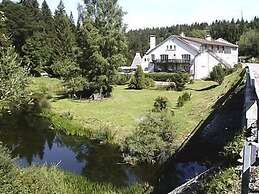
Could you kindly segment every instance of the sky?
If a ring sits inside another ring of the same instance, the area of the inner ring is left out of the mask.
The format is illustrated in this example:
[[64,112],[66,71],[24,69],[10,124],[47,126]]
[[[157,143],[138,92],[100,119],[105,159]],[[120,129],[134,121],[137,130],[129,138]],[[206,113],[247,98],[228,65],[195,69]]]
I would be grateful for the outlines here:
[[[234,17],[236,19],[241,18],[242,14],[244,18],[250,20],[255,16],[259,16],[259,0],[119,0],[119,3],[127,14],[124,17],[124,21],[127,25],[128,29],[136,29],[148,27],[157,27],[170,26],[176,24],[190,24],[196,22],[206,22],[210,23],[218,18],[218,20],[225,19],[230,20]],[[76,20],[77,17],[77,9],[78,3],[82,3],[82,0],[63,0],[67,11],[70,15],[70,11],[72,11]],[[58,4],[60,0],[47,0],[48,3],[51,9],[54,11]],[[38,0],[41,5],[43,0]]]

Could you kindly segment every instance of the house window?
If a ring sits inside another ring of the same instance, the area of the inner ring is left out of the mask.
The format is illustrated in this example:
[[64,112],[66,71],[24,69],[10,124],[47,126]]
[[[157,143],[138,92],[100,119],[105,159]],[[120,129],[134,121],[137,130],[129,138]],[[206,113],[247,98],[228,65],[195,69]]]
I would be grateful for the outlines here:
[[146,62],[147,60],[145,57],[144,61]]
[[176,50],[176,45],[174,45],[174,50]]
[[160,58],[161,56],[161,61],[168,61],[168,55],[161,55]]
[[170,50],[174,49],[173,48],[171,44],[170,46]]
[[186,61],[190,61],[191,59],[191,55],[189,54],[183,54],[182,57],[183,60]]

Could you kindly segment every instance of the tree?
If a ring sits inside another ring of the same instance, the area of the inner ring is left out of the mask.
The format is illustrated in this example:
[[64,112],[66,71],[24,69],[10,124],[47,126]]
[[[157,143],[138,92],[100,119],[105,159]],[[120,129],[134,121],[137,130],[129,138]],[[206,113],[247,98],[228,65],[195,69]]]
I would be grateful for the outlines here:
[[135,73],[132,77],[131,79],[128,87],[131,89],[144,89],[145,87],[145,75],[141,67],[142,66],[137,66],[137,69]]
[[21,0],[21,2],[20,3],[24,6],[32,8],[37,8],[38,9],[39,8],[39,4],[37,0]]
[[12,47],[5,48],[1,48],[0,53],[0,100],[2,100],[4,104],[4,108],[8,108],[9,110],[13,112],[18,111],[22,111],[24,107],[24,105],[28,103],[29,101],[27,86],[28,84],[28,76],[27,71],[23,68],[21,66],[21,62],[19,62],[18,57],[13,47]]
[[239,43],[240,49],[240,53],[243,55],[250,56],[254,57],[259,56],[259,34],[258,30],[250,30],[246,32],[241,36]]
[[52,68],[55,74],[61,77],[64,82],[65,87],[66,86],[68,94],[72,94],[73,97],[77,97],[76,93],[80,95],[80,92],[83,91],[84,88],[86,84],[86,80],[82,77],[82,72],[79,65],[75,62],[68,58],[66,58],[55,62],[57,63],[53,65],[53,68]]
[[24,54],[24,63],[28,64],[30,68],[30,73],[34,75],[39,75],[42,70],[49,71],[49,68],[52,62],[52,53],[53,51],[49,39],[48,35],[44,32],[35,32],[32,37],[31,37],[27,39],[25,44],[22,48],[22,50]]
[[73,53],[76,46],[76,42],[75,35],[71,27],[69,19],[65,11],[65,8],[63,3],[62,0],[61,0],[55,12],[54,21],[55,35],[54,46],[54,50],[56,57],[54,58],[59,58],[68,57],[72,58],[74,57]]
[[222,66],[223,65],[218,64],[220,65],[215,66],[210,74],[210,78],[214,81],[219,82],[217,83],[221,85],[224,80],[225,74],[225,72]]
[[123,14],[121,7],[119,7],[117,0],[106,0],[94,1],[89,0],[85,1],[86,7],[86,15],[83,26],[80,31],[80,37],[83,37],[79,40],[80,44],[80,48],[82,49],[82,54],[80,58],[80,65],[83,69],[89,82],[88,93],[98,93],[106,97],[110,96],[112,91],[112,83],[116,75],[116,71],[118,67],[125,63],[125,54],[127,46],[125,37],[124,35]]

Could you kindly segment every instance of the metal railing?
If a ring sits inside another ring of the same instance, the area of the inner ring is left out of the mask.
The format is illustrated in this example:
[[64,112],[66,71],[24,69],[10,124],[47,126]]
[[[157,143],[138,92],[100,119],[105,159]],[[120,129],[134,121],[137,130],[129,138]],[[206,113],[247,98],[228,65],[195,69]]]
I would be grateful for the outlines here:
[[160,59],[155,59],[157,60],[153,60],[152,59],[153,63],[158,64],[190,64],[191,62],[190,60],[184,59],[168,59],[164,60]]

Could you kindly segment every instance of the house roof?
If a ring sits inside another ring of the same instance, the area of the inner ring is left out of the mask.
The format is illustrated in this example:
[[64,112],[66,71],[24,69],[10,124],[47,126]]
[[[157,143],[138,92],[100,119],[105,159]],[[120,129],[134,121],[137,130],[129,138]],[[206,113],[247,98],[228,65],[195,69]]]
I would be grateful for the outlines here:
[[188,46],[192,49],[197,52],[199,52],[198,49],[197,49],[191,45],[190,46],[190,42],[189,44],[188,42],[184,40],[179,38],[179,36],[173,35],[170,36],[166,39],[157,45],[155,48],[148,50],[146,54],[148,55],[149,54],[156,49],[162,45],[170,39],[173,38],[175,38],[179,40]]
[[137,66],[140,66],[142,62],[142,59],[140,53],[136,53],[136,54],[131,65],[131,68],[137,68]]
[[234,44],[233,44],[221,38],[220,38],[216,40],[210,40],[198,38],[182,36],[174,35],[172,35],[157,45],[155,48],[148,50],[146,54],[149,54],[156,49],[162,45],[167,41],[172,38],[176,38],[197,52],[199,52],[199,50],[191,45],[188,41],[197,42],[195,43],[203,44],[219,46],[225,46],[237,48],[239,46]]
[[239,46],[234,44],[233,44],[221,38],[220,38],[216,40],[210,40],[198,38],[188,37],[182,36],[178,36],[179,38],[184,40],[196,42],[202,44],[212,45],[219,46],[224,46],[233,47],[237,48]]

